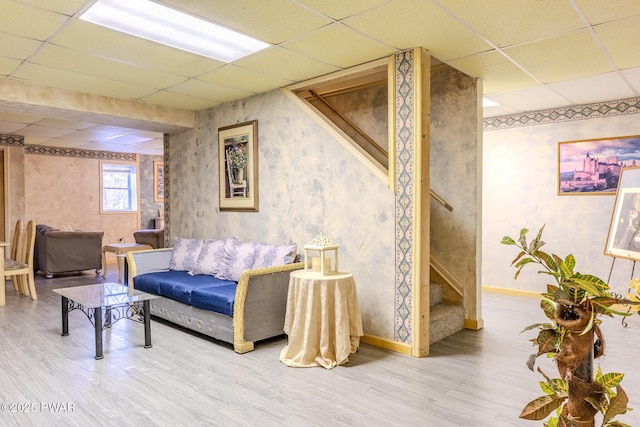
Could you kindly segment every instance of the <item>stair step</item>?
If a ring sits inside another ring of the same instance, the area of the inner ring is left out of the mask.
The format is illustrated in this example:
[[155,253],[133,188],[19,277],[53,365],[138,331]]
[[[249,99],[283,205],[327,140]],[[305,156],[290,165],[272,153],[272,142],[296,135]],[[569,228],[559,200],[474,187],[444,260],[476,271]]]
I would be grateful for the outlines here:
[[430,297],[430,306],[433,307],[434,305],[442,303],[443,292],[442,287],[441,285],[432,282],[430,285],[429,291]]
[[430,307],[430,345],[445,338],[463,329],[464,327],[464,310],[462,306],[449,304],[444,304],[440,303]]

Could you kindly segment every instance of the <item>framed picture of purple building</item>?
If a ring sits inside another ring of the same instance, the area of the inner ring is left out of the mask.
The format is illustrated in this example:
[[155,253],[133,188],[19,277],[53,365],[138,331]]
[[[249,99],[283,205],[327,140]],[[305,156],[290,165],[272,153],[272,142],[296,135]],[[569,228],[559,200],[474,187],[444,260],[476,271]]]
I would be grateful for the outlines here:
[[558,195],[615,195],[622,169],[640,166],[640,135],[559,142],[558,157]]

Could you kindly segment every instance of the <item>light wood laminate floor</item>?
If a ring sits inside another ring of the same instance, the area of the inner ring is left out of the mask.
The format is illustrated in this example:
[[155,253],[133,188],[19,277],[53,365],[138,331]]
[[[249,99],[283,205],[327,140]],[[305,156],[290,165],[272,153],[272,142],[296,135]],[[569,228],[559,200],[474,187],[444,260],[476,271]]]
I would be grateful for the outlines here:
[[[432,346],[430,357],[417,359],[363,344],[348,364],[331,370],[320,368],[290,368],[279,362],[279,352],[286,343],[285,337],[257,344],[255,351],[242,355],[234,353],[231,346],[192,334],[156,320],[152,320],[153,349],[144,349],[143,325],[124,320],[118,322],[104,335],[104,360],[94,360],[94,331],[87,318],[79,311],[70,312],[69,336],[61,337],[60,300],[50,289],[115,280],[117,273],[113,272],[104,279],[91,274],[50,279],[37,278],[38,301],[16,296],[10,281],[6,283],[7,305],[0,308],[0,403],[31,404],[31,413],[0,412],[1,426],[430,426],[537,426],[543,423],[517,419],[522,407],[530,400],[540,395],[538,383],[542,378],[525,367],[527,356],[534,351],[529,340],[534,333],[520,333],[525,326],[542,321],[537,299],[484,293],[483,298],[485,328],[480,331],[464,330]],[[607,319],[603,328],[607,342],[607,356],[600,362],[606,372],[626,372],[622,385],[630,396],[630,406],[637,409],[619,420],[640,427],[640,316],[635,316],[624,329],[618,319]],[[543,367],[550,376],[557,376],[553,366]]]

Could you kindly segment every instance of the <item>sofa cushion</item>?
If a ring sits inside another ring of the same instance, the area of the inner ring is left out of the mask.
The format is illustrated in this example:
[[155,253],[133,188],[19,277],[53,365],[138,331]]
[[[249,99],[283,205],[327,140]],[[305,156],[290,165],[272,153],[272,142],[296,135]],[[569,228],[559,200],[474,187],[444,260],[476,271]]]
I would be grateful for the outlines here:
[[218,313],[225,314],[229,316],[233,316],[233,312],[237,283],[229,281],[230,284],[217,286],[202,287],[192,290],[191,295],[191,305],[196,308],[214,311]]
[[222,271],[227,270],[226,262],[225,249],[225,244],[233,244],[232,238],[225,238],[227,239],[213,240],[215,239],[204,240],[201,250],[196,261],[195,261],[190,273],[195,275],[199,274],[212,275],[217,275]]
[[170,270],[188,271],[192,269],[194,264],[198,258],[203,242],[203,240],[176,237],[169,266]]
[[255,258],[257,246],[257,243],[234,241],[233,244],[229,244],[225,245],[225,259],[226,269],[218,273],[217,277],[228,280],[239,281],[242,272],[246,270],[252,269]]
[[[175,300],[199,308],[218,312],[224,314],[232,315],[235,298],[235,291],[236,283],[228,280],[222,280],[210,275],[191,275],[185,271],[175,271],[170,271],[142,274],[134,278],[134,288],[139,290]],[[206,290],[208,291],[198,293],[196,305],[193,300],[195,291]],[[216,292],[220,293],[220,298],[212,297]]]
[[257,245],[254,262],[252,267],[253,269],[269,267],[292,263],[295,259],[297,247],[295,243],[283,246],[276,246],[262,243]]

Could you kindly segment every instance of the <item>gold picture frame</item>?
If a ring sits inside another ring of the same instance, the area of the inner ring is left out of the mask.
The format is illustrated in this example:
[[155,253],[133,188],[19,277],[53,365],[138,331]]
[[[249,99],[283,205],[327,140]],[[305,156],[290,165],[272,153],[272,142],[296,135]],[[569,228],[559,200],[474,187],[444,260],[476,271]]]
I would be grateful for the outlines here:
[[219,162],[219,203],[220,211],[236,211],[257,212],[259,204],[258,191],[258,121],[254,120],[238,124],[218,128]]
[[154,161],[154,201],[159,202],[164,201],[164,162],[160,161]]

